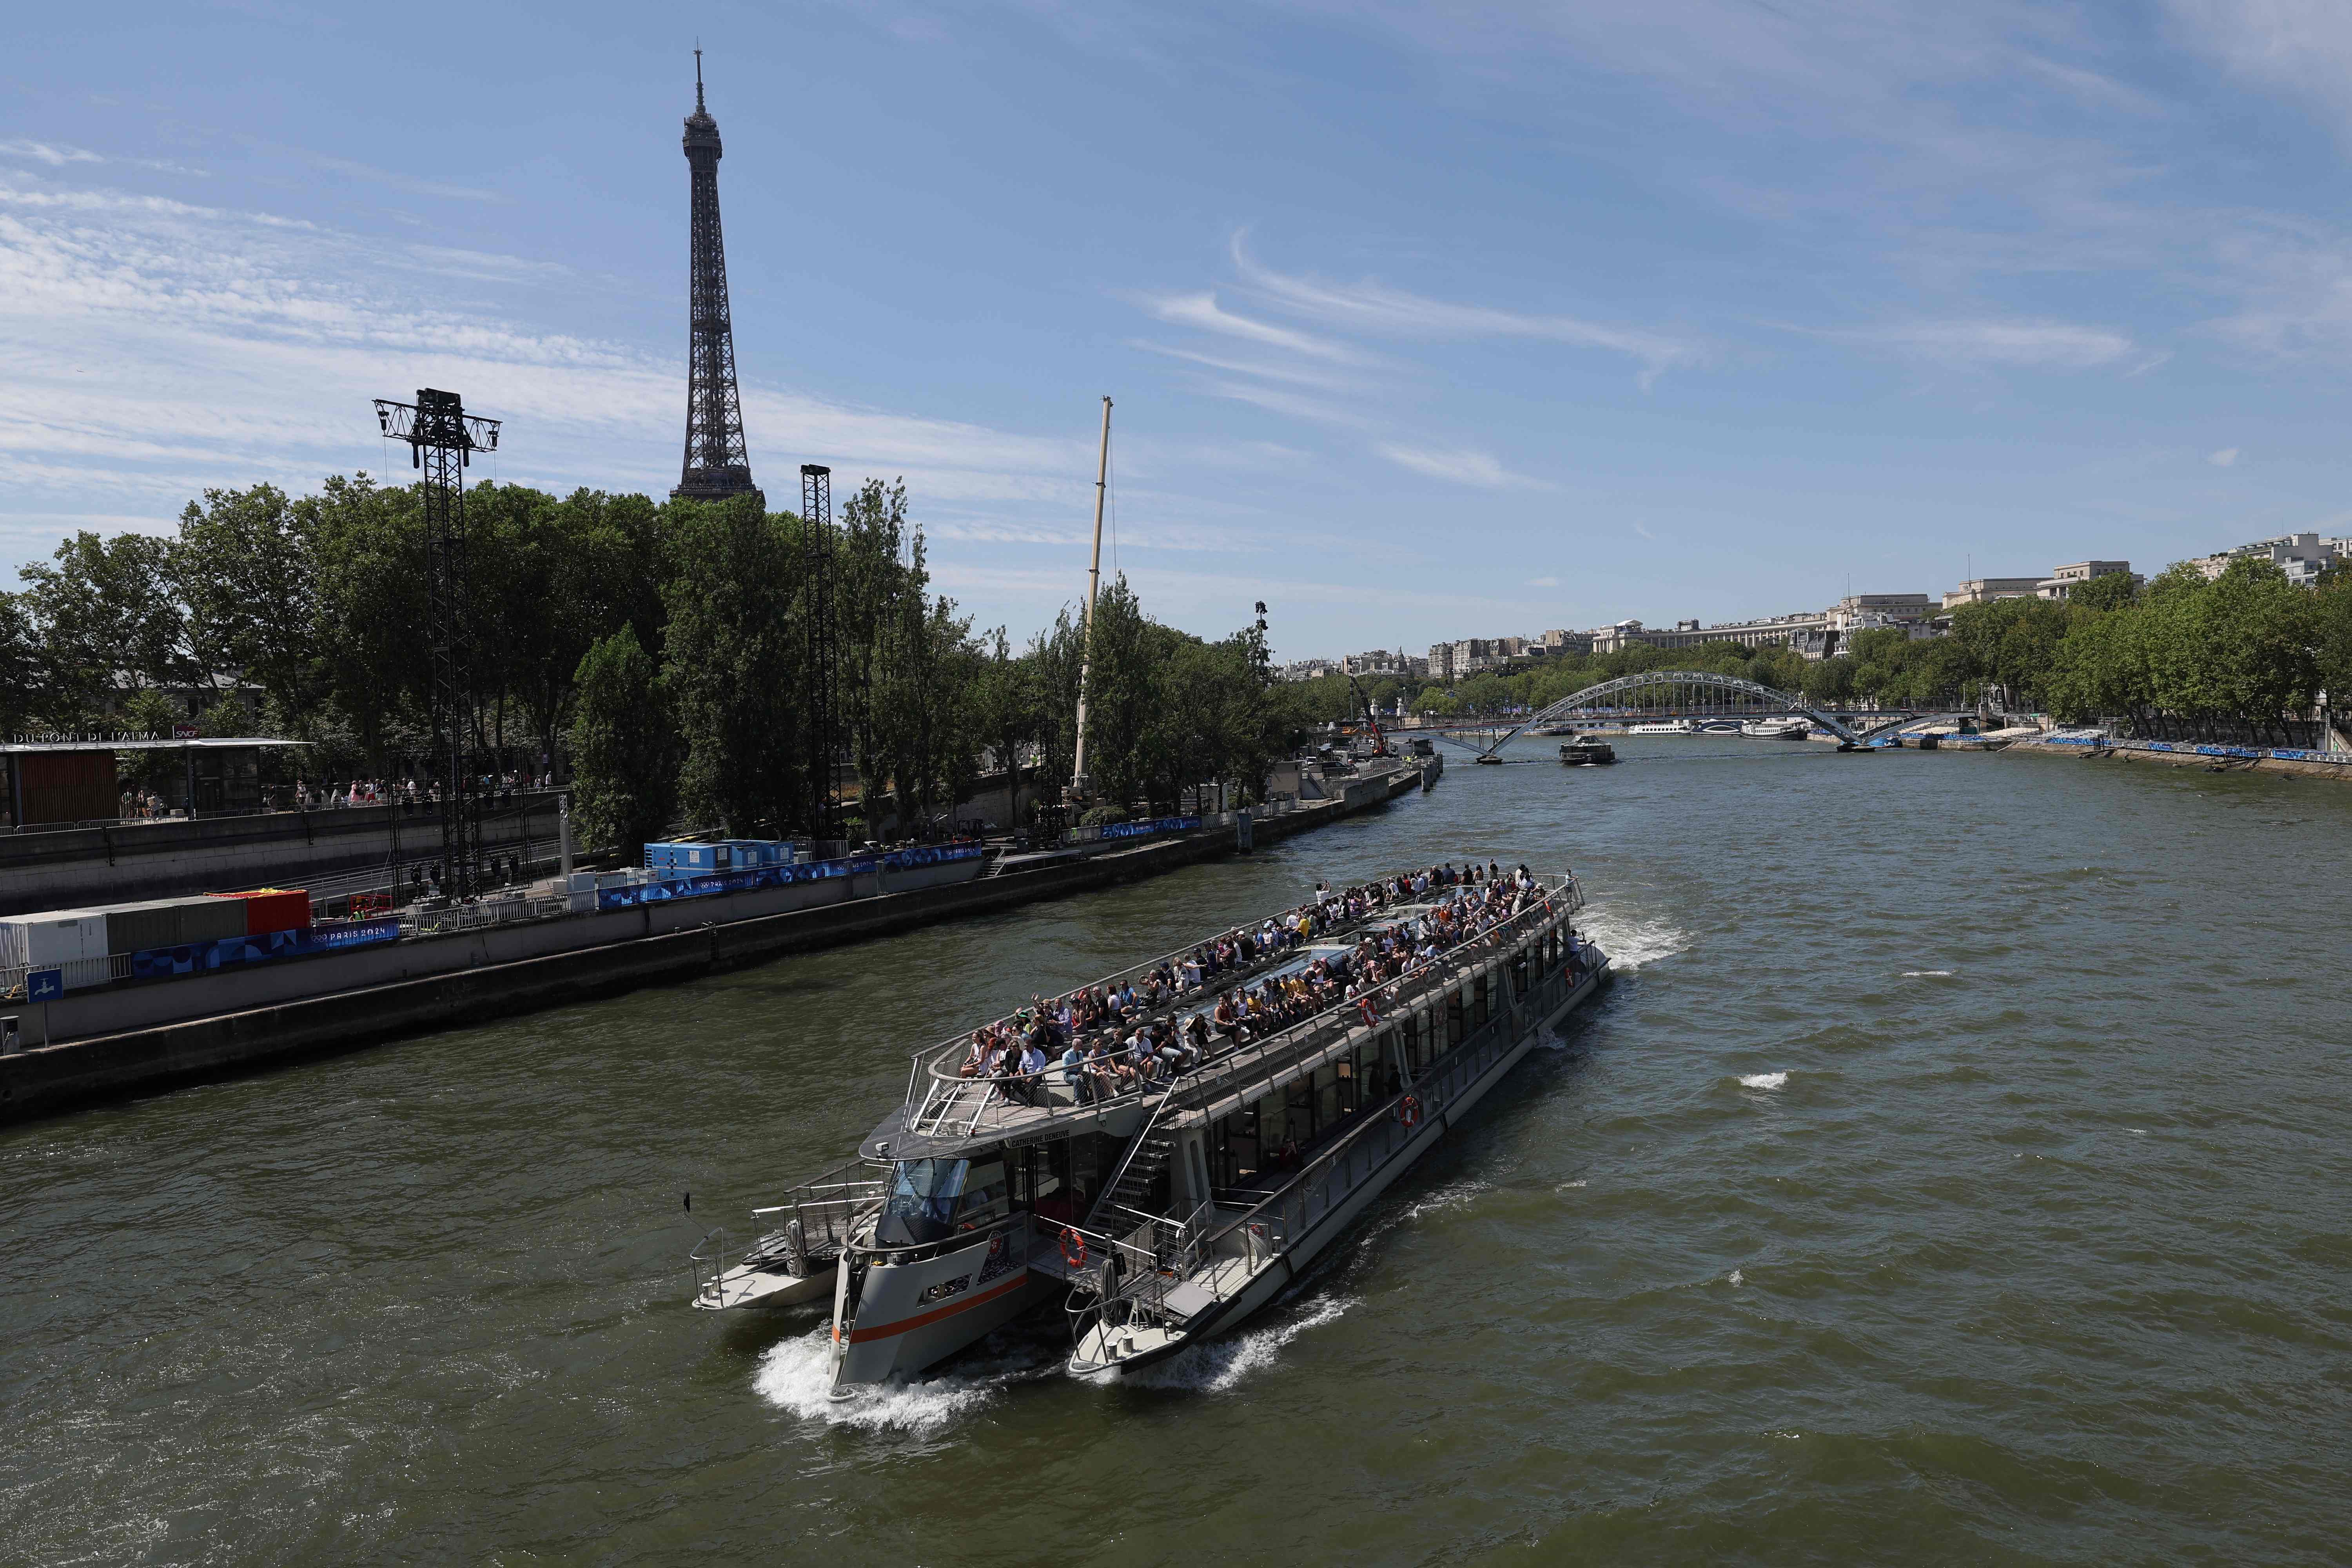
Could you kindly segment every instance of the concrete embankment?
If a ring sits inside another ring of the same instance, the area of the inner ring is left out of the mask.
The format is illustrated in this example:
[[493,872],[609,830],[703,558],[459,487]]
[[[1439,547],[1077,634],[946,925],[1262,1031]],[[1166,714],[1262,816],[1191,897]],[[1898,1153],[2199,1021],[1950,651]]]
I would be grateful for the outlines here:
[[[198,1078],[677,980],[1153,875],[1237,851],[1234,829],[1189,834],[992,877],[923,886],[920,872],[877,893],[839,882],[657,904],[592,916],[494,928],[235,972],[112,987],[47,1004],[43,1046],[0,1058],[0,1121],[20,1120]],[[1351,781],[1342,795],[1252,824],[1253,842],[1260,847],[1369,808],[1421,784],[1419,769]]]
[[2238,746],[2112,739],[2060,731],[2010,745],[2007,753],[2119,763],[2149,763],[2174,767],[2195,767],[2212,772],[2250,772],[2352,783],[2352,752],[2250,748]]

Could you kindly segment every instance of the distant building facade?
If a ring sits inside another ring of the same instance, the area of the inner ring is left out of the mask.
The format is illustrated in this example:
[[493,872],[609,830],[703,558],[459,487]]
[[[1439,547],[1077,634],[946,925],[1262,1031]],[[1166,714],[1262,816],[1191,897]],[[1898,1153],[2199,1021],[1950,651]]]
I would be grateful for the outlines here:
[[2055,567],[2050,576],[2037,584],[2036,594],[2045,599],[2063,601],[2069,597],[2074,590],[2098,577],[2115,574],[2132,575],[2128,561],[2087,561]]
[[1966,605],[1988,603],[2001,599],[2035,596],[2043,579],[2036,577],[1973,578],[1943,594],[1943,608],[1948,611]]
[[2290,582],[2305,586],[2314,586],[2322,574],[2338,564],[2352,564],[2352,539],[2322,536],[2315,532],[2303,532],[2256,542],[2190,562],[2210,580],[2217,578],[2234,559],[2264,559],[2281,567]]

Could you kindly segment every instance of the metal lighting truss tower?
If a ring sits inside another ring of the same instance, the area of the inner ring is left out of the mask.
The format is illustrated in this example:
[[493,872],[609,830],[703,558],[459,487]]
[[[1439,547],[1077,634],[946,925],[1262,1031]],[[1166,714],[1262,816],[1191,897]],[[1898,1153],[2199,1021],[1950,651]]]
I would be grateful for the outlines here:
[[829,467],[806,463],[801,467],[804,607],[808,646],[808,736],[812,832],[818,838],[833,837],[835,766],[841,746],[838,688],[839,679],[835,584],[837,548],[832,522]]
[[697,109],[684,121],[683,149],[689,164],[691,209],[688,403],[681,479],[672,498],[706,500],[760,494],[751,475],[740,407],[716,171],[723,151],[717,125],[704,106],[700,49],[697,50]]
[[375,399],[382,435],[411,445],[413,467],[422,471],[425,551],[427,686],[433,764],[441,771],[442,891],[454,899],[478,891],[481,854],[481,797],[469,755],[468,734],[473,716],[472,664],[477,653],[467,590],[464,471],[474,450],[496,451],[500,422],[465,415],[459,394],[420,388],[414,405]]

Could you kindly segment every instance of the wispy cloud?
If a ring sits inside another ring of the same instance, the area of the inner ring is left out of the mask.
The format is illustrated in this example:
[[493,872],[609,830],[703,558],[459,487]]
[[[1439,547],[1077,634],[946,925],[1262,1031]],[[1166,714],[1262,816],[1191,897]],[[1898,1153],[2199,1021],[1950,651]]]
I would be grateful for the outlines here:
[[2210,465],[2221,468],[2231,468],[2237,465],[2242,456],[2242,447],[2231,447],[2213,451],[2208,455],[2206,460]]
[[1433,479],[1486,489],[1497,489],[1549,488],[1544,482],[1508,471],[1493,454],[1468,448],[1430,448],[1382,444],[1377,449],[1381,456],[1402,467]]
[[2265,89],[2283,89],[2313,103],[2336,122],[2339,131],[2352,136],[2352,12],[2334,0],[2163,0],[2162,10],[2179,41],[2220,61],[2232,72]]
[[1247,404],[1271,412],[1339,428],[1364,431],[1375,428],[1377,422],[1366,415],[1336,403],[1277,388],[1263,386],[1245,382],[1219,380],[1209,383],[1206,388],[1213,395]]
[[1651,377],[1673,366],[1698,362],[1703,353],[1697,342],[1564,315],[1533,313],[1484,305],[1467,305],[1433,299],[1368,279],[1350,284],[1338,284],[1278,271],[1256,261],[1248,252],[1243,235],[1236,234],[1231,247],[1234,265],[1245,287],[1299,313],[1331,323],[1381,335],[1423,341],[1456,341],[1503,338],[1548,342],[1620,353],[1638,361]]
[[331,155],[305,152],[298,154],[313,168],[381,184],[407,194],[487,204],[507,203],[510,198],[496,191],[416,176]]
[[2053,321],[1958,320],[1914,321],[1870,329],[1824,331],[1822,335],[1879,347],[1947,365],[1960,367],[1998,366],[2081,370],[2108,365],[2131,354],[2136,345],[2129,336],[2109,329]]
[[[271,216],[97,190],[18,191],[0,181],[0,492],[8,498],[0,530],[15,559],[44,555],[68,499],[102,493],[110,521],[145,508],[150,527],[166,527],[183,500],[210,486],[270,481],[307,489],[327,472],[402,468],[405,456],[376,440],[367,399],[424,384],[461,386],[470,405],[509,420],[500,477],[566,489],[582,481],[659,494],[673,479],[682,368],[630,345],[538,327],[524,314],[570,275],[562,265],[528,257],[393,245]],[[844,474],[905,475],[923,497],[929,517],[976,528],[1081,517],[1092,471],[1092,444],[819,398],[751,375],[742,389],[755,465],[825,460]],[[423,274],[462,268],[510,305],[447,309]],[[92,366],[135,367],[135,374],[89,374]],[[1173,530],[1152,546],[1183,548]]]
[[1145,307],[1160,320],[1337,363],[1363,363],[1367,356],[1348,346],[1316,335],[1226,311],[1218,302],[1213,291],[1146,297]]
[[1129,340],[1129,347],[1229,374],[1263,377],[1331,390],[1342,390],[1360,384],[1351,373],[1337,372],[1320,363],[1309,365],[1265,358],[1245,360],[1181,348],[1146,340]]
[[0,139],[0,157],[41,163],[56,169],[80,163],[110,163],[205,178],[207,171],[163,160],[110,155],[81,148],[64,146],[26,139]]
[[104,162],[100,154],[84,149],[65,147],[23,139],[0,140],[0,155],[61,167],[69,163]]

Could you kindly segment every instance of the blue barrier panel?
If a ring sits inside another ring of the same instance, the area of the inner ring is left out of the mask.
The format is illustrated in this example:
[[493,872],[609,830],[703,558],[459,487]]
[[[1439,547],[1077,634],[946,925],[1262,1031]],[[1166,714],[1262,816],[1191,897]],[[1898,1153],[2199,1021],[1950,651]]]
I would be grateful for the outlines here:
[[1161,832],[1181,831],[1199,827],[1202,819],[1196,816],[1166,817],[1143,821],[1104,825],[1100,830],[1102,837],[1108,838],[1125,838],[1143,837]]
[[343,922],[310,928],[303,931],[300,951],[307,952],[325,952],[397,940],[401,931],[398,919],[387,917],[376,920]]
[[337,922],[325,926],[215,940],[143,951],[129,955],[131,978],[161,978],[210,972],[224,967],[335,951],[397,940],[401,931],[396,917],[371,921]]

